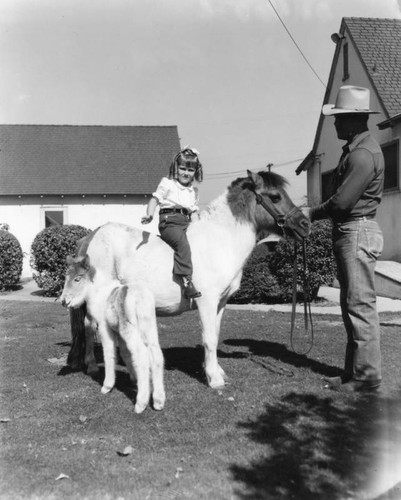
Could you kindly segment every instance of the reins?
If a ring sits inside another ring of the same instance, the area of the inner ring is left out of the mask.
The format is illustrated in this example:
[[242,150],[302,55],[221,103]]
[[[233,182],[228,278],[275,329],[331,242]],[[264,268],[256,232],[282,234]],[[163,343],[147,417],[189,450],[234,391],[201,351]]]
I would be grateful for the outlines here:
[[310,301],[309,300],[309,285],[307,273],[307,262],[306,239],[303,237],[302,244],[303,268],[302,278],[304,319],[304,329],[305,333],[309,333],[309,323],[310,327],[311,342],[309,347],[306,351],[302,352],[297,351],[294,346],[294,337],[295,323],[297,299],[298,258],[298,243],[294,240],[294,252],[293,273],[292,306],[291,321],[290,342],[292,350],[299,355],[306,355],[312,350],[314,343],[314,335],[312,318]]
[[[291,330],[290,333],[290,342],[292,350],[299,355],[305,355],[309,353],[313,347],[314,343],[314,336],[311,309],[309,298],[309,286],[307,272],[307,261],[306,240],[304,237],[302,240],[303,266],[302,282],[303,290],[304,316],[304,329],[305,333],[309,333],[309,326],[310,324],[311,343],[309,348],[303,352],[299,352],[295,349],[293,340],[294,340],[295,323],[297,299],[297,289],[298,267],[297,263],[298,259],[298,246],[296,241],[294,241],[293,285],[292,296]],[[273,218],[278,226],[285,232],[285,223],[295,212],[299,210],[295,205],[287,214],[280,214],[275,210],[274,206],[269,205],[260,194],[254,191],[256,198],[256,202],[262,206]]]

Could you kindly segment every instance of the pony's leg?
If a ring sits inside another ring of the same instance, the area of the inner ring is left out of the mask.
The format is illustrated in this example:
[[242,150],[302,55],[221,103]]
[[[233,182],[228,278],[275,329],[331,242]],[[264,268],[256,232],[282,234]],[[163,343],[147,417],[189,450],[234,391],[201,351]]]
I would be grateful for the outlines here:
[[102,394],[106,394],[112,390],[115,384],[116,351],[116,345],[113,331],[105,325],[99,325],[98,331],[101,341],[103,349],[103,353],[105,368],[105,378],[101,390]]
[[[120,343],[120,351],[132,379],[137,381],[137,395],[134,410],[137,414],[143,412],[149,403],[150,395],[150,363],[148,350],[141,338],[137,329],[127,325],[120,329],[121,342]],[[121,350],[121,344],[125,345]]]
[[202,296],[197,302],[200,317],[202,325],[202,337],[205,354],[205,371],[208,383],[210,387],[216,389],[224,386],[225,382],[224,381],[225,374],[222,368],[219,366],[217,358],[217,347],[219,339],[219,329],[222,315],[224,311],[224,307],[218,311],[217,306],[217,301],[206,301]]

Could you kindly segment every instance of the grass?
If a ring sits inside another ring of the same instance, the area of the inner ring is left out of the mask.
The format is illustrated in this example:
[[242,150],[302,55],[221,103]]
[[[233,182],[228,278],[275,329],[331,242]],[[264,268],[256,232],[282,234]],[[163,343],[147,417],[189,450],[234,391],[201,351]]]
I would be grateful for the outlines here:
[[[111,394],[104,396],[100,392],[103,373],[94,378],[67,369],[63,362],[70,346],[69,313],[55,303],[0,301],[1,323],[0,345],[1,361],[0,427],[2,442],[0,457],[0,499],[177,499],[244,499],[400,499],[401,477],[396,475],[401,469],[401,408],[399,385],[401,376],[399,328],[391,315],[383,316],[382,338],[384,386],[380,397],[342,396],[326,388],[322,377],[338,374],[343,359],[344,335],[341,322],[337,316],[314,316],[315,338],[313,350],[307,355],[296,354],[289,347],[290,314],[227,310],[223,321],[218,360],[229,376],[224,390],[214,391],[206,386],[202,369],[202,350],[200,346],[200,326],[196,312],[159,320],[159,332],[165,359],[166,408],[160,413],[148,408],[142,415],[134,415],[135,388],[124,371],[119,371],[117,386]],[[306,349],[309,340],[299,329],[295,341],[297,349]],[[126,446],[131,446],[132,453],[124,455]]]

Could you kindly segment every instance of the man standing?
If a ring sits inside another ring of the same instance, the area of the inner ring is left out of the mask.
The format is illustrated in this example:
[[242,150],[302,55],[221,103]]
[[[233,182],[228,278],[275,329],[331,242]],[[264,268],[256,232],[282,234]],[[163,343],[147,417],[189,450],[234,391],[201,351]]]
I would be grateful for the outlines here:
[[383,249],[383,239],[381,230],[375,219],[377,207],[380,203],[383,191],[384,171],[384,159],[380,146],[368,130],[367,122],[370,114],[375,112],[370,110],[370,95],[368,89],[354,86],[342,86],[339,91],[335,105],[329,104],[323,106],[322,114],[334,116],[338,139],[346,141],[339,163],[333,174],[333,194],[327,201],[311,209],[310,214],[311,221],[324,218],[331,218],[333,222],[333,249],[337,264],[337,274],[340,287],[340,302],[343,319],[347,334],[347,340],[344,369],[340,384],[333,385],[333,389],[343,392],[375,391],[380,387],[381,379],[380,327],[376,305],[375,278],[374,274],[376,262]]

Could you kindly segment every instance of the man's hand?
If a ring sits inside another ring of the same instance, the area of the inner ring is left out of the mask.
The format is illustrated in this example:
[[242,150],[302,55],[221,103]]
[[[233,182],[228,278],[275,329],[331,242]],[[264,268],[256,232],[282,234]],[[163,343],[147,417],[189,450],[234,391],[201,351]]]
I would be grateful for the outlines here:
[[141,219],[141,223],[144,224],[148,224],[153,221],[153,216],[149,215],[150,216],[146,216]]

